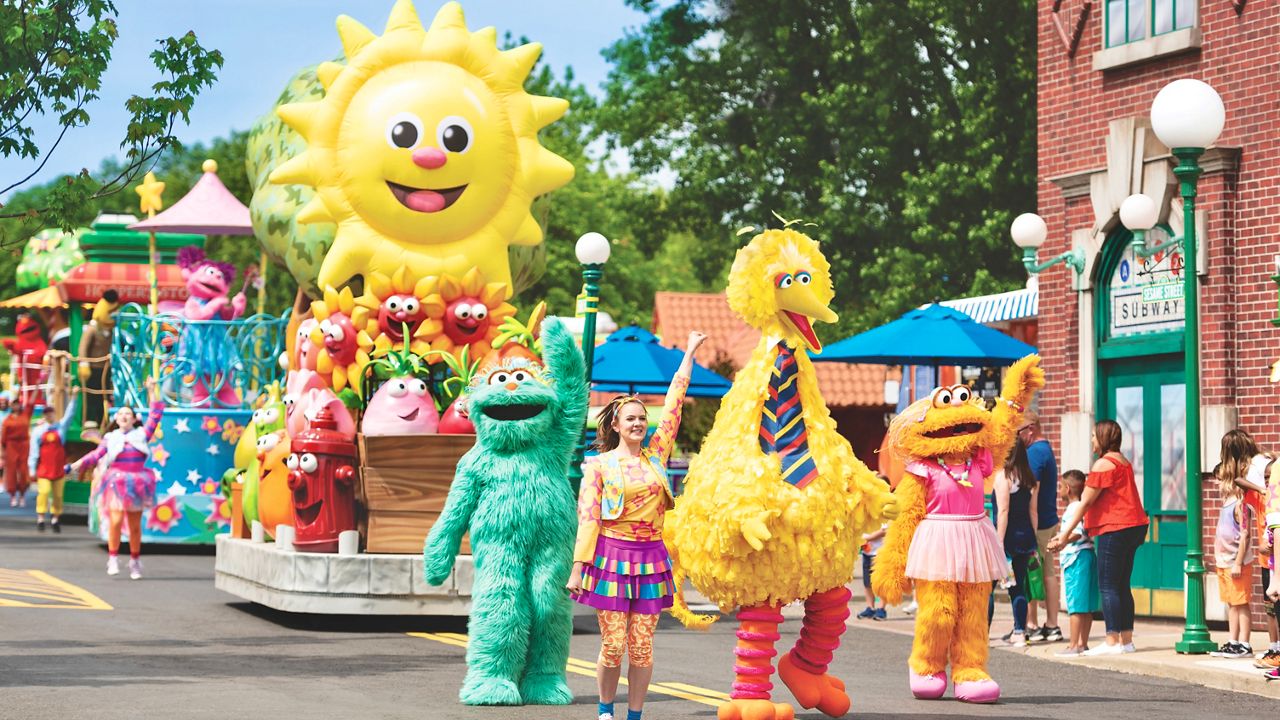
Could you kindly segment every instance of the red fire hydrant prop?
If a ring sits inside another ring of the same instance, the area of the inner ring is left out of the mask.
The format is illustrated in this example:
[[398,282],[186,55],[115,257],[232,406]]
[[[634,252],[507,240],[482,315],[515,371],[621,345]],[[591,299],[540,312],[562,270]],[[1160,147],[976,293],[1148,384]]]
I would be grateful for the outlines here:
[[328,408],[323,408],[304,430],[292,438],[291,453],[286,462],[289,472],[288,480],[296,523],[294,544],[297,550],[305,552],[337,552],[339,533],[356,529],[355,468],[357,453],[354,439],[338,431],[337,421]]

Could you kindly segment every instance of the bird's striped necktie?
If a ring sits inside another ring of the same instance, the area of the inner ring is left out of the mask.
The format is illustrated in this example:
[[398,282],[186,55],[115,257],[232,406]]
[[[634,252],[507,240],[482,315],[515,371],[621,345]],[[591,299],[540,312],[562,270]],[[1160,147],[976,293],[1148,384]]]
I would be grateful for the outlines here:
[[793,350],[780,341],[769,384],[769,395],[763,407],[759,435],[761,449],[765,454],[777,453],[781,462],[783,479],[799,488],[803,488],[817,477],[817,469],[807,443],[807,433],[797,386],[798,366]]

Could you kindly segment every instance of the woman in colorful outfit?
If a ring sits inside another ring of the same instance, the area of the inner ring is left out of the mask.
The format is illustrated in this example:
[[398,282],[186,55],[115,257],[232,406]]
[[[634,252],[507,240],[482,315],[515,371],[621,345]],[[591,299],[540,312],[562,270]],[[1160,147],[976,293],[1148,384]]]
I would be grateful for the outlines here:
[[649,421],[644,405],[632,396],[616,396],[599,414],[596,445],[600,453],[585,465],[578,506],[579,528],[574,553],[574,564],[567,587],[578,602],[596,609],[603,643],[597,667],[600,720],[611,720],[624,650],[629,656],[628,720],[639,720],[652,673],[652,641],[661,611],[672,606],[674,589],[670,558],[662,541],[663,515],[674,501],[666,468],[681,418],[682,403],[689,384],[695,351],[707,337],[697,331],[690,333],[683,360],[669,388],[659,424],[647,447],[643,444]]
[[141,513],[154,505],[156,498],[156,472],[144,466],[150,455],[149,443],[160,423],[163,407],[153,378],[147,378],[146,385],[150,406],[145,427],[139,427],[136,413],[128,406],[118,408],[113,417],[116,428],[106,434],[97,449],[72,464],[69,469],[77,474],[96,466],[104,457],[106,468],[98,489],[100,507],[105,508],[109,518],[107,575],[119,574],[118,556],[123,522],[127,519],[129,531],[130,558],[129,569],[131,579],[137,580],[143,576],[140,558],[141,540]]

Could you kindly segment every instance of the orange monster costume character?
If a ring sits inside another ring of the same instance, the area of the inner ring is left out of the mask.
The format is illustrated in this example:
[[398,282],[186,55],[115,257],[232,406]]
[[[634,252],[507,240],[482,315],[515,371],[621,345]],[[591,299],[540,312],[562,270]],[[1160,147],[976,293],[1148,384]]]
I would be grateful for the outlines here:
[[1016,362],[1007,372],[997,405],[990,411],[964,386],[935,389],[929,397],[913,403],[893,420],[889,430],[891,451],[907,461],[906,471],[896,491],[903,511],[888,529],[886,540],[876,558],[872,578],[872,591],[895,605],[914,581],[918,608],[913,649],[908,663],[911,692],[919,699],[940,699],[948,687],[946,668],[950,660],[957,700],[979,703],[996,702],[1001,690],[986,670],[989,652],[987,613],[991,583],[1008,575],[1004,553],[983,507],[983,481],[1009,454],[1025,408],[1045,382],[1038,356],[1030,355]]
[[10,507],[25,506],[25,495],[30,483],[27,459],[29,455],[31,412],[30,406],[16,404],[0,426],[0,445],[3,449],[4,461],[4,486],[10,497]]
[[15,325],[15,338],[6,338],[1,342],[12,357],[11,362],[22,364],[14,379],[21,385],[17,389],[16,399],[26,408],[43,402],[43,394],[38,388],[43,372],[42,366],[48,347],[43,337],[40,325],[28,315],[22,314],[17,319]]

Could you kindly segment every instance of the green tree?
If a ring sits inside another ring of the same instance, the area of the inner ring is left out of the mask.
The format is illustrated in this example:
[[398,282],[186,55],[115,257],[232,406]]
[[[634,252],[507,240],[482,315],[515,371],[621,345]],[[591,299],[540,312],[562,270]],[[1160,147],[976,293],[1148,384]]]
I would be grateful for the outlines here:
[[[86,105],[95,100],[117,36],[116,9],[111,0],[32,0],[0,3],[0,65],[5,71],[0,77],[0,156],[25,158],[34,166],[15,177],[0,178],[0,196],[22,186],[40,171],[56,151],[66,133],[91,121]],[[152,85],[150,95],[133,95],[124,103],[131,116],[121,146],[125,161],[105,167],[96,177],[86,169],[45,187],[38,203],[0,210],[0,219],[23,218],[17,229],[10,226],[0,240],[1,248],[43,226],[74,226],[80,208],[89,202],[120,193],[167,150],[181,146],[172,131],[179,117],[185,122],[198,93],[213,83],[223,62],[220,52],[203,48],[192,31],[182,36],[163,38],[149,56],[165,78]],[[42,149],[37,143],[31,119],[48,114],[55,114],[60,131],[55,140]]]
[[703,239],[689,248],[701,281],[716,282],[740,241],[732,233],[741,224],[772,225],[770,211],[818,223],[812,230],[832,263],[843,332],[880,323],[920,302],[1017,285],[1023,275],[1005,231],[1013,216],[1035,204],[1035,3],[1031,0],[903,0],[892,2],[850,2],[846,0],[761,0],[757,2],[628,0],[649,16],[648,23],[604,51],[613,66],[597,122],[615,148],[626,148],[638,173],[674,172],[677,180],[665,203],[668,222]]

